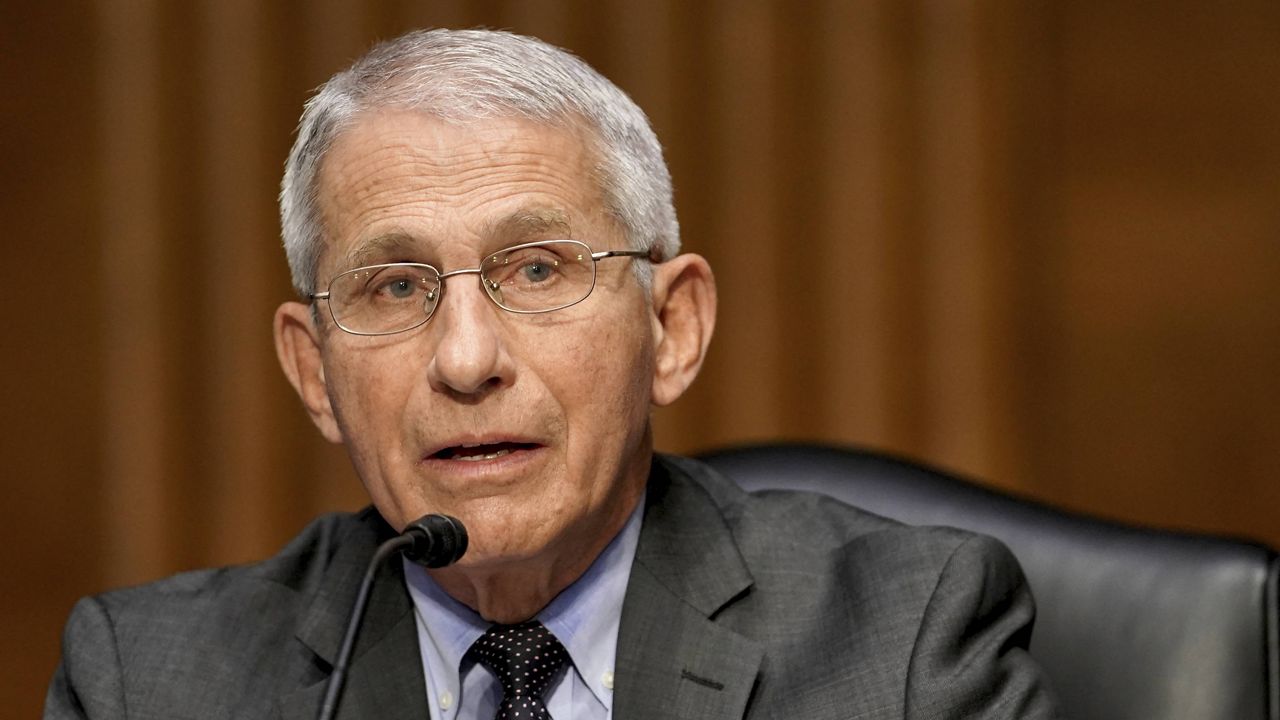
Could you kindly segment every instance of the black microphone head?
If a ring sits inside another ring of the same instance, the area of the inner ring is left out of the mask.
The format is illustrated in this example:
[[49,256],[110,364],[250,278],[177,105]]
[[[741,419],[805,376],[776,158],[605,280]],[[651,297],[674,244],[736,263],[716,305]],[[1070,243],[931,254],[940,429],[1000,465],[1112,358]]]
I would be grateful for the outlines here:
[[459,560],[468,548],[468,538],[466,530],[460,520],[443,514],[429,514],[408,524],[403,534],[412,538],[413,543],[404,550],[404,554],[408,559],[430,568],[438,568],[447,566]]

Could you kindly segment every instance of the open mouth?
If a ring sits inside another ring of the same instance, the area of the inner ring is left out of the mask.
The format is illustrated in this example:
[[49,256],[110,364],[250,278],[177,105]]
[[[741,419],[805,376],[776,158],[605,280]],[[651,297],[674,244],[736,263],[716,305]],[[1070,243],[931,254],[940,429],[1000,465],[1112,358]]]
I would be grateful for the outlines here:
[[476,462],[496,459],[520,451],[533,449],[539,446],[532,443],[506,442],[487,444],[468,444],[446,447],[430,455],[432,459],[455,460],[459,461]]

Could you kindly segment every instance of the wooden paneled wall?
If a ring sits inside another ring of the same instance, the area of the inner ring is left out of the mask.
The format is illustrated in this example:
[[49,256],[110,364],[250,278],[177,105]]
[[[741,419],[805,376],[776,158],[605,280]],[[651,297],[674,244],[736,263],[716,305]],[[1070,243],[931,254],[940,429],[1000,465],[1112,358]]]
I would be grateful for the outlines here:
[[656,414],[659,446],[676,452],[751,440],[811,439],[871,445],[931,461],[1046,500],[1137,522],[1237,533],[1280,544],[1280,140],[1280,5],[1271,0],[1141,3],[986,0],[669,0],[278,0],[72,0],[0,4],[3,94],[0,193],[5,235],[2,433],[5,455],[2,705],[19,717],[36,714],[57,656],[58,631],[75,597],[191,567],[264,557],[318,512],[361,504],[363,495],[340,449],[322,444],[277,369],[270,339],[271,310],[290,293],[275,217],[275,193],[293,127],[307,93],[374,41],[420,25],[512,27],[575,50],[631,93],[651,115],[674,173],[686,247],[711,259],[721,288],[720,326],[705,373],[686,400]]

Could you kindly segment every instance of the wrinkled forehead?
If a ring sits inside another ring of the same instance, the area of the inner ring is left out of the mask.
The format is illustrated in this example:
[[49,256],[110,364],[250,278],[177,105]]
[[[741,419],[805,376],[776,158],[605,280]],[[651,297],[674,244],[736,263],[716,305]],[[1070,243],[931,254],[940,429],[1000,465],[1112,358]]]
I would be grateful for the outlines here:
[[368,264],[369,259],[385,259],[388,251],[431,242],[433,232],[476,238],[497,243],[553,236],[574,237],[607,220],[595,139],[577,123],[564,127],[521,118],[496,118],[463,122],[406,109],[386,109],[363,114],[339,134],[323,160],[317,178],[317,196],[323,243],[321,273]]

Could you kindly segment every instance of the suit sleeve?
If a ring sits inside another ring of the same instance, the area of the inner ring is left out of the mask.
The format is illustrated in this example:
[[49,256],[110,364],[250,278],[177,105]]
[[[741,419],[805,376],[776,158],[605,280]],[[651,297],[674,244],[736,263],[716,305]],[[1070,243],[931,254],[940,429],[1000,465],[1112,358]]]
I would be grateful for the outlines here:
[[63,635],[62,656],[48,690],[43,716],[44,720],[73,720],[84,719],[107,720],[126,717],[121,669],[113,623],[104,605],[95,598],[86,598],[79,601],[72,612]]
[[961,543],[946,562],[930,599],[910,658],[905,715],[913,720],[1036,719],[1058,717],[1044,674],[1027,652],[1035,611],[1033,598],[1017,561],[1001,543],[986,537],[974,536]]

